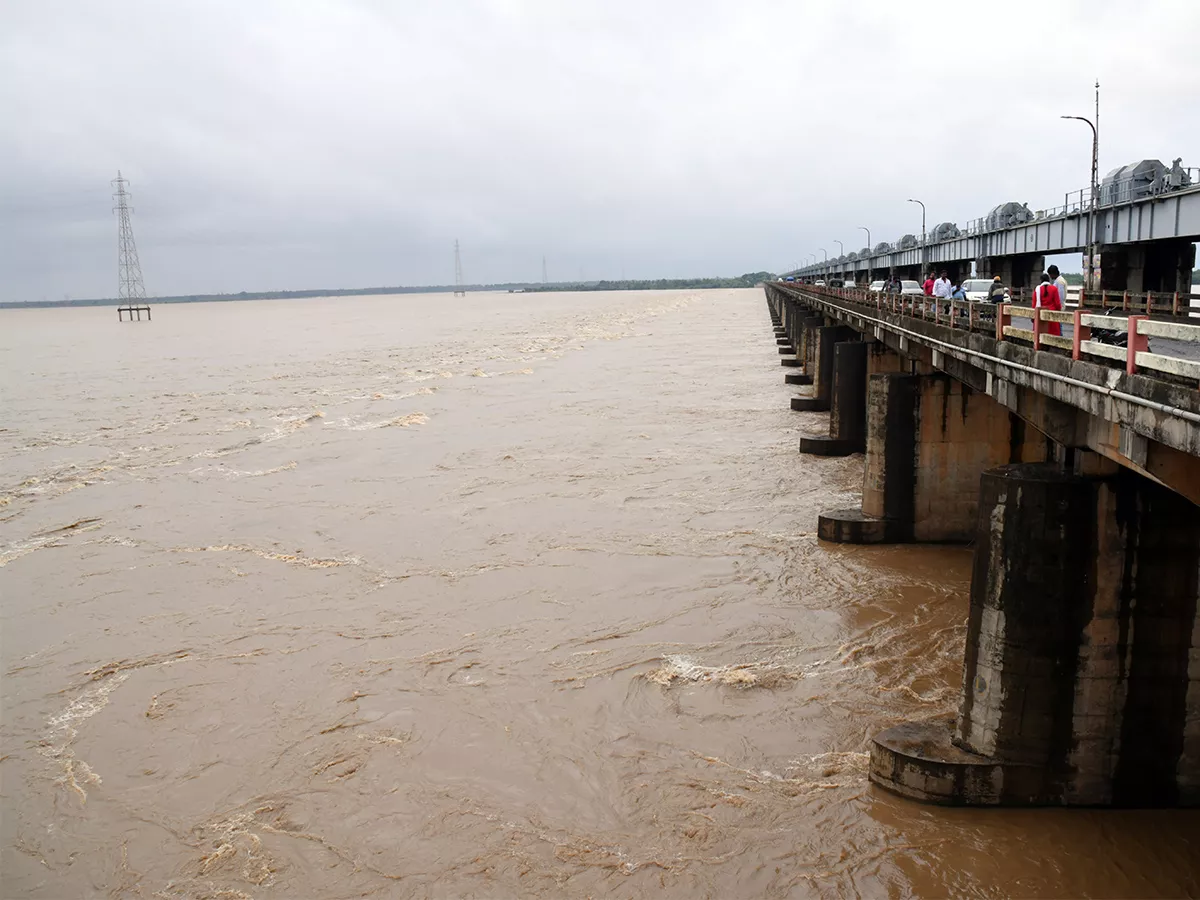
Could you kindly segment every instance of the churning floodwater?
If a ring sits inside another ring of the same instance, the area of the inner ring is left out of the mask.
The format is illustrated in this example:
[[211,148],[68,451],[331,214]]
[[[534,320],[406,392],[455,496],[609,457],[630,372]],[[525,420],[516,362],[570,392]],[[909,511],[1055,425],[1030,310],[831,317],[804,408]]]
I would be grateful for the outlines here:
[[372,297],[155,306],[153,323],[117,323],[110,308],[0,311],[0,592],[2,596],[2,893],[5,898],[616,897],[1146,896],[1200,894],[1200,813],[1179,811],[949,810],[918,805],[874,789],[865,779],[869,736],[894,722],[951,714],[958,703],[971,551],[930,546],[858,548],[817,543],[817,513],[857,502],[863,460],[798,456],[797,435],[826,427],[822,414],[794,413],[761,290],[684,292]]

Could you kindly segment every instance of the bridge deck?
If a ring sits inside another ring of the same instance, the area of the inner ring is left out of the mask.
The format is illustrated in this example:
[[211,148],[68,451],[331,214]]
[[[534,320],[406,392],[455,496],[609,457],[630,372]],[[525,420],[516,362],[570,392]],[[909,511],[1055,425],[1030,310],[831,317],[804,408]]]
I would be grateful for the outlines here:
[[[1144,318],[1098,316],[1083,310],[1061,313],[1012,306],[871,293],[855,290],[824,288],[767,283],[766,290],[790,297],[828,317],[990,395],[1066,447],[1086,447],[1169,486],[1200,503],[1200,390],[1200,326]],[[1128,348],[1086,339],[1086,329],[1104,327],[1133,334]],[[1069,323],[1070,333],[1059,336],[1045,333],[1052,320]],[[1020,314],[1037,317],[1022,329]]]

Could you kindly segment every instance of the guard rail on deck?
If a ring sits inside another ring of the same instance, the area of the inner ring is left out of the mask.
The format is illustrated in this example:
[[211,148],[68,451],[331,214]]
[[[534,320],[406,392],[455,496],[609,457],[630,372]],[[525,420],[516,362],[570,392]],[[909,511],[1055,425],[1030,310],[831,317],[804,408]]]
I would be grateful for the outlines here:
[[[1200,383],[1200,361],[1149,351],[1149,337],[1200,345],[1200,325],[1171,321],[1153,320],[1144,314],[1113,316],[1086,312],[1084,307],[1062,312],[1004,302],[1000,304],[929,297],[924,295],[905,295],[803,285],[797,288],[818,296],[839,299],[884,312],[916,318],[953,328],[994,336],[997,341],[1015,339],[1030,342],[1035,350],[1057,350],[1070,354],[1071,358],[1122,364],[1129,375],[1144,370]],[[1094,340],[1093,329],[1105,330],[1112,335],[1125,335],[1126,346]],[[1056,323],[1072,325],[1072,335],[1068,337],[1047,333],[1046,325]],[[1013,316],[1031,319],[1032,328],[1022,328],[1012,325]]]
[[[1085,291],[1080,289],[1076,302],[1081,307],[1099,309],[1119,309],[1123,312],[1187,317],[1193,311],[1192,302],[1200,302],[1200,294],[1175,292]],[[1019,288],[1010,292],[1014,300],[1032,299],[1033,289]]]

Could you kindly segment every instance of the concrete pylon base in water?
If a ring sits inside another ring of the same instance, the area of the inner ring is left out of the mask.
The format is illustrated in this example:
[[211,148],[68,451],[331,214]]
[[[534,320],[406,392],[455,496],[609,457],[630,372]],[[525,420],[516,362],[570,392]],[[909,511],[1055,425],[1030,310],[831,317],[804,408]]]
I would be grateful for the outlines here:
[[948,719],[917,723],[905,723],[888,729],[874,738],[870,756],[870,780],[893,792],[919,801],[943,805],[1000,805],[1004,803],[1030,805],[1047,802],[1048,798],[1037,793],[1041,775],[1035,767],[1007,764],[960,748],[952,742],[954,722]]
[[821,456],[837,457],[848,456],[862,450],[854,441],[824,435],[802,436],[799,441],[799,451],[802,453]]
[[833,510],[818,516],[818,536],[820,540],[836,543],[863,544],[898,543],[908,540],[908,536],[902,524],[894,520],[867,515],[859,508]]
[[821,412],[830,410],[829,400],[814,396],[815,397],[792,397],[790,403],[792,411],[812,411]]

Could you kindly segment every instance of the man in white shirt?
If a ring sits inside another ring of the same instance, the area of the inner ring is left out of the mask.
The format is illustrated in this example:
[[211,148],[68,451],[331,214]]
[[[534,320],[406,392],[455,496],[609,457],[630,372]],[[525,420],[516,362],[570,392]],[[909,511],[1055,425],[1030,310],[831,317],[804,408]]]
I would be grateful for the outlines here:
[[1047,273],[1058,290],[1060,301],[1065,308],[1067,297],[1067,289],[1068,285],[1066,279],[1061,275],[1057,266],[1053,264],[1047,268]]
[[952,285],[948,277],[947,272],[942,271],[939,278],[934,282],[933,293],[935,297],[944,299],[949,298],[952,291]]

